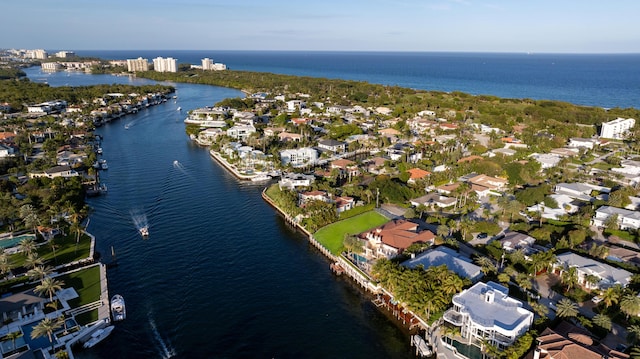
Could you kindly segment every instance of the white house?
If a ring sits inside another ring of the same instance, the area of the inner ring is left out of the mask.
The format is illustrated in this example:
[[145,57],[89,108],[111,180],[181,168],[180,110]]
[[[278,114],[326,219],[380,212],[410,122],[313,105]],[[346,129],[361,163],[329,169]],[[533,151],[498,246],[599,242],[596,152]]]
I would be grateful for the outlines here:
[[600,227],[604,227],[608,219],[612,216],[617,216],[617,222],[621,230],[622,229],[640,229],[640,212],[630,210],[626,209],[608,206],[602,206],[597,209],[594,216],[591,221],[591,225]]
[[318,146],[319,148],[328,150],[333,152],[340,153],[345,151],[346,149],[346,143],[344,142],[339,141],[331,139],[325,139],[327,140],[322,140],[318,142]]
[[580,148],[593,149],[597,144],[598,146],[599,142],[597,139],[587,138],[570,138],[569,140],[568,147],[576,148]]
[[622,118],[618,118],[616,119],[602,124],[600,133],[600,137],[605,138],[620,139],[625,138],[629,130],[635,126],[635,119],[631,118],[626,119]]
[[553,154],[542,154],[534,153],[529,156],[533,158],[540,163],[541,167],[541,169],[545,169],[552,168],[558,165],[562,158],[561,156]]
[[282,177],[278,183],[280,189],[293,189],[297,187],[308,187],[315,181],[315,177],[312,175],[308,175],[297,173],[285,173]]
[[452,300],[454,306],[444,314],[443,319],[451,324],[460,328],[461,336],[479,342],[486,341],[503,349],[514,343],[518,337],[524,334],[532,324],[534,315],[531,311],[524,308],[521,301],[508,296],[508,288],[494,282],[478,282],[473,286],[455,295]]
[[[553,272],[560,276],[562,272],[572,267],[576,268],[578,279],[578,283],[588,289],[599,289],[603,290],[617,284],[625,287],[630,283],[631,273],[625,270],[608,265],[589,258],[583,257],[571,252],[567,252],[556,256],[557,261],[554,265]],[[588,276],[594,276],[598,281],[594,285],[587,280]]]
[[226,130],[228,131],[226,131],[227,136],[240,140],[246,140],[251,134],[256,132],[256,128],[254,126],[250,125],[236,125]]
[[299,109],[301,109],[305,107],[306,105],[305,101],[299,100],[288,100],[290,101],[286,101],[287,109],[288,112],[293,112]]
[[281,163],[285,166],[290,163],[294,167],[298,166],[302,166],[309,163],[315,162],[318,158],[318,154],[316,150],[312,148],[306,147],[301,148],[284,150],[280,152]]

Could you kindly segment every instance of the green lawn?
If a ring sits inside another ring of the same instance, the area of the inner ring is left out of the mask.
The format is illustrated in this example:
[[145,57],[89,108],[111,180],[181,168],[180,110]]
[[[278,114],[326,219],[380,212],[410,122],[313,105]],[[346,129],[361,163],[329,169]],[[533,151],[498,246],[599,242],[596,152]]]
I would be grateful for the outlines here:
[[67,303],[73,308],[94,302],[100,299],[101,288],[100,283],[100,270],[99,266],[95,266],[75,272],[57,277],[56,279],[61,280],[65,283],[63,286],[64,288],[73,287],[80,297],[71,300]]
[[76,322],[80,325],[86,325],[94,322],[98,320],[98,309],[94,309],[94,310],[76,315],[75,318]]
[[[57,237],[51,241],[56,245],[55,258],[50,243],[39,245],[37,249],[38,256],[48,265],[53,267],[62,264],[71,262],[89,257],[90,252],[91,238],[87,235],[81,235],[81,236],[76,248],[76,239],[75,234],[71,234],[64,237]],[[23,253],[18,253],[11,256],[11,261],[12,267],[19,267],[23,265],[26,257]]]
[[336,255],[340,254],[344,250],[343,243],[344,237],[346,233],[351,234],[357,234],[381,225],[389,221],[387,218],[374,211],[370,211],[365,213],[331,224],[320,229],[314,234],[315,239],[327,248],[332,253]]

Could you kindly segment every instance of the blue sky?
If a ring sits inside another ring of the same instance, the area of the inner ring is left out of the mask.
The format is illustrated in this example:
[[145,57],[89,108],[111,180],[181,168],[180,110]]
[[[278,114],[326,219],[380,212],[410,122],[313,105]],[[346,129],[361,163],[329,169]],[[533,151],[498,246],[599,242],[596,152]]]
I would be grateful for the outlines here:
[[36,48],[78,50],[103,49],[282,50],[394,51],[542,52],[577,53],[640,53],[640,1],[634,0],[390,0],[325,0],[321,1],[247,0],[20,0],[3,2],[2,7],[4,16],[0,24],[0,48]]

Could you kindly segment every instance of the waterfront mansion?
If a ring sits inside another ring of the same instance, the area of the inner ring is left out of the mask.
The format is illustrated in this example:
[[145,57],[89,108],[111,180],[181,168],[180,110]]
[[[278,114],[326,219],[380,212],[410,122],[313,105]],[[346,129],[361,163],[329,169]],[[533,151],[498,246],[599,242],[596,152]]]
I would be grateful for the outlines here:
[[447,322],[460,328],[461,336],[468,339],[471,343],[480,344],[483,340],[504,349],[514,343],[517,338],[525,333],[532,324],[534,315],[531,311],[524,308],[521,301],[508,296],[508,288],[494,282],[478,282],[473,286],[455,295],[452,300],[454,306],[444,314],[443,319]]

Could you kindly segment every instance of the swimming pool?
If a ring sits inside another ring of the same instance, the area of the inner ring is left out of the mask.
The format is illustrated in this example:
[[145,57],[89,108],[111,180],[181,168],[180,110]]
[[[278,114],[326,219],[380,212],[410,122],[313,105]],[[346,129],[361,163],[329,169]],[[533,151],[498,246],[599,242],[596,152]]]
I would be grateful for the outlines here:
[[482,359],[483,355],[481,349],[475,345],[469,344],[464,344],[456,340],[453,340],[453,345],[456,349],[459,354],[461,354],[467,358],[472,359]]
[[29,346],[31,350],[39,349],[44,348],[51,348],[51,343],[46,335],[35,339],[31,339],[31,332],[33,331],[33,327],[37,325],[40,322],[35,322],[21,327],[24,334],[23,337],[25,341]]
[[13,247],[18,245],[21,240],[29,238],[31,239],[35,239],[35,235],[31,234],[23,234],[23,235],[12,237],[0,240],[0,248],[5,249]]

